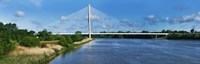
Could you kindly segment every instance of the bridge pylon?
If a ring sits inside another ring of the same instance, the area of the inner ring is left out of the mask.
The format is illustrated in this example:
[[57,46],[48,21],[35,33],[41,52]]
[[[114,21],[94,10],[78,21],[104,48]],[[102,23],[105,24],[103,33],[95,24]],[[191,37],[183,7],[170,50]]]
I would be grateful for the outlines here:
[[89,1],[88,8],[88,34],[89,38],[93,38],[91,36],[91,20],[90,19],[91,15],[90,4],[90,0],[87,1]]

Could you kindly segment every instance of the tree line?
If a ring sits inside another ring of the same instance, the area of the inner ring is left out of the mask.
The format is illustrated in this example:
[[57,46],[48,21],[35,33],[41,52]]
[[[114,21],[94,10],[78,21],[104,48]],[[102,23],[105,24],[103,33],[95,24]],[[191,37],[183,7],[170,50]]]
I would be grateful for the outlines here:
[[[171,39],[188,39],[192,40],[190,39],[196,40],[200,40],[200,32],[193,29],[192,29],[189,31],[179,30],[181,31],[176,30],[172,31],[173,30],[163,30],[159,32],[151,32],[147,31],[135,32],[127,31],[123,32],[125,31],[111,32],[109,32],[103,31],[99,33],[169,33],[169,35],[165,36],[158,36],[158,38]],[[138,38],[147,39],[151,39],[155,38],[155,35],[96,35],[92,37],[99,38]]]

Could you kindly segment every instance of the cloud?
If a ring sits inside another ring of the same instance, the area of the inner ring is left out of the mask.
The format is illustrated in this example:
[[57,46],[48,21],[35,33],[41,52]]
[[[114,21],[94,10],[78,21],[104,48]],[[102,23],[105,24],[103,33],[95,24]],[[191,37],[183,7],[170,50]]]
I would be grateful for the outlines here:
[[200,16],[198,16],[193,19],[196,21],[200,21]]
[[156,23],[159,22],[165,22],[163,21],[175,24],[180,23],[193,22],[200,22],[200,11],[199,13],[190,15],[185,15],[177,17],[169,17],[161,18],[157,16],[153,15],[149,15],[144,18],[145,21],[153,21],[151,22],[147,22],[151,24],[153,23],[153,25],[156,21]]
[[155,22],[156,21],[160,21],[160,18],[157,16],[153,15],[149,15],[143,19],[146,21],[154,21]]
[[168,17],[167,16],[164,20],[168,21],[170,18]]
[[200,22],[200,14],[194,14],[190,15],[187,15],[173,19],[170,21],[175,22],[183,23],[188,22],[192,22],[197,21],[195,22]]
[[36,6],[41,7],[43,0],[30,0],[31,3]]
[[91,20],[98,21],[101,19],[99,16],[95,15],[91,15],[90,18]]
[[60,19],[62,21],[66,21],[67,20],[67,16],[61,16]]
[[15,15],[17,17],[24,17],[25,15],[26,14],[22,11],[17,11]]
[[150,15],[146,17],[149,19],[154,19],[155,17],[155,15]]
[[134,26],[134,22],[133,24],[129,19],[124,19],[120,21],[120,22],[122,26],[133,27]]
[[59,29],[59,26],[53,25],[52,26],[48,26],[54,29]]
[[40,26],[43,24],[38,21],[34,20],[32,20],[31,23],[35,25]]

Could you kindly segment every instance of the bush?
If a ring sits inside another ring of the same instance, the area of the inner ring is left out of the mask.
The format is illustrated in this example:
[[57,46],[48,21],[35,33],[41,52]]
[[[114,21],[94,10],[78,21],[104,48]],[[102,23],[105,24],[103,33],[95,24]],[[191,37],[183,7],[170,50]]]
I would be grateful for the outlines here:
[[28,36],[24,37],[20,43],[20,45],[28,47],[33,47],[40,46],[41,45],[39,41],[36,37],[35,37]]
[[67,43],[72,44],[73,44],[73,42],[71,36],[66,36],[66,39]]
[[69,45],[64,37],[61,37],[59,42],[57,43],[60,45],[65,47],[69,47]]
[[49,41],[54,39],[51,32],[50,32],[45,29],[42,31],[38,32],[37,36],[39,36],[40,40],[42,40]]
[[80,31],[78,31],[75,33],[76,34],[71,37],[74,42],[80,41],[84,39],[83,38],[82,35]]
[[0,39],[0,59],[11,51],[15,49],[16,45],[16,42],[14,41],[12,41],[8,39]]

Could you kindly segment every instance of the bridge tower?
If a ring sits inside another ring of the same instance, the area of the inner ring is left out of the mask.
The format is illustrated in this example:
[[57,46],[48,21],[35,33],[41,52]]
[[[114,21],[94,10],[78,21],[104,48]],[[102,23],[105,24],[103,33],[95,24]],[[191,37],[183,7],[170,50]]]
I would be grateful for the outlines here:
[[90,0],[87,1],[89,1],[88,6],[88,35],[90,39],[91,37],[91,21],[90,17],[91,15],[90,4]]

